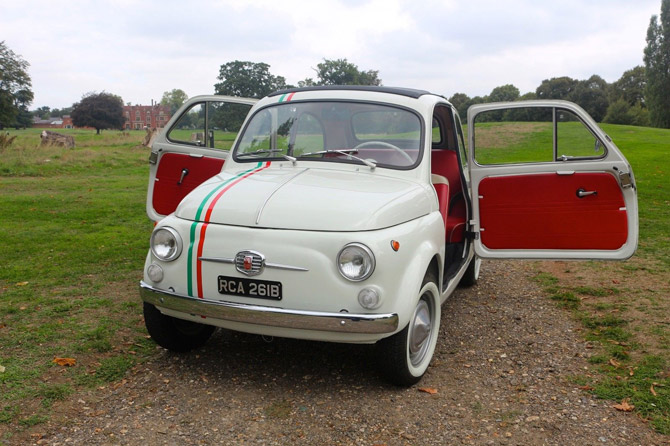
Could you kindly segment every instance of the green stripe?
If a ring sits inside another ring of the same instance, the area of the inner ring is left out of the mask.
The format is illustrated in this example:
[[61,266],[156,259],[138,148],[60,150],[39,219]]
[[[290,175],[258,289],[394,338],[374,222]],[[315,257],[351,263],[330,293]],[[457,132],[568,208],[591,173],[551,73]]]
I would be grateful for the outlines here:
[[196,230],[199,220],[205,205],[215,193],[229,183],[246,174],[262,166],[262,162],[259,162],[256,167],[243,172],[222,183],[211,191],[207,195],[201,203],[196,213],[195,220],[192,224],[190,230],[190,237],[187,261],[187,291],[189,296],[193,297],[193,261],[192,257],[193,253],[193,248],[195,240]]
[[288,94],[284,94],[280,97],[279,102],[283,102],[285,99],[287,95]]
[[192,254],[195,237],[196,229],[198,222],[196,221],[192,223],[190,230],[190,239],[188,252],[187,263],[187,291],[189,296],[193,297],[192,286]]

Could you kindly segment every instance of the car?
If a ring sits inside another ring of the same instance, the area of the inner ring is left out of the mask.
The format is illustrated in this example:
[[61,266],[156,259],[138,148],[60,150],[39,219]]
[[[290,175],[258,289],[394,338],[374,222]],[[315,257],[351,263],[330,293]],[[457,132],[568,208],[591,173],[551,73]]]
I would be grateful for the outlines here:
[[332,86],[291,89],[274,93],[260,100],[218,96],[194,96],[177,112],[151,147],[147,213],[155,222],[140,288],[146,326],[151,337],[162,347],[179,353],[203,346],[217,327],[254,334],[330,342],[375,344],[380,371],[389,383],[410,387],[423,377],[433,357],[440,326],[441,306],[457,287],[476,284],[482,259],[627,259],[636,251],[638,235],[637,193],[632,168],[614,143],[582,108],[570,102],[550,100],[481,104],[470,107],[465,129],[454,106],[442,96],[419,90],[387,87]]

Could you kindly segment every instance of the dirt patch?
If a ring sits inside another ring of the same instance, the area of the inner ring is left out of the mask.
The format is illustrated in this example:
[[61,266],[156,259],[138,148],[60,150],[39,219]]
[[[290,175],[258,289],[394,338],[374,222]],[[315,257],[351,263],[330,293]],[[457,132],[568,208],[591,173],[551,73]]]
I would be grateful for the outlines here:
[[559,278],[559,282],[575,292],[582,302],[582,307],[593,314],[602,313],[616,314],[626,321],[627,328],[644,347],[639,352],[633,352],[633,356],[650,354],[667,356],[670,349],[670,285],[667,274],[657,274],[665,268],[656,261],[639,257],[635,257],[626,262],[553,262],[538,262],[537,268]]
[[578,332],[581,328],[544,296],[538,285],[530,279],[536,272],[536,264],[508,261],[483,263],[481,283],[470,289],[458,290],[443,307],[441,333],[434,361],[420,385],[405,390],[382,383],[375,370],[370,346],[341,345],[280,339],[269,343],[261,337],[221,331],[200,351],[185,355],[175,355],[158,348],[152,360],[135,368],[125,380],[84,395],[76,395],[60,406],[50,423],[32,428],[11,438],[18,444],[92,444],[341,445],[433,445],[456,444],[553,445],[579,444],[652,445],[670,444],[667,438],[655,433],[633,413],[618,412],[610,401],[598,400],[578,387],[572,377],[595,373],[586,360],[591,351]]
[[532,134],[544,131],[551,131],[551,123],[546,123],[519,122],[517,123],[508,123],[494,124],[490,126],[476,127],[476,144],[479,149],[502,149],[507,148],[511,145],[516,146],[520,144]]

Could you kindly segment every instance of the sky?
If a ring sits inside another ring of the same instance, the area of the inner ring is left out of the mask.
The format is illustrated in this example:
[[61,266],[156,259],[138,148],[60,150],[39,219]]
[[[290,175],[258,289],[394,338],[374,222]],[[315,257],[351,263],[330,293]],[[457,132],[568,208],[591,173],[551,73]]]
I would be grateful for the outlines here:
[[595,73],[612,83],[625,71],[643,63],[646,32],[651,16],[660,14],[661,0],[563,0],[559,2],[534,0],[250,0],[109,0],[30,1],[0,0],[0,40],[30,64],[29,71],[35,96],[31,109],[43,106],[58,108],[69,107],[87,93],[104,91],[121,96],[124,102],[147,105],[161,99],[163,93],[178,87],[190,96],[213,93],[221,65],[234,60],[266,62],[274,75],[284,76],[290,85],[315,75],[314,67],[324,59],[346,59],[364,70],[378,70],[383,85],[427,90],[448,97],[459,91],[472,97],[485,95],[498,85],[513,84],[523,93],[534,91],[544,79],[563,76],[585,80]]

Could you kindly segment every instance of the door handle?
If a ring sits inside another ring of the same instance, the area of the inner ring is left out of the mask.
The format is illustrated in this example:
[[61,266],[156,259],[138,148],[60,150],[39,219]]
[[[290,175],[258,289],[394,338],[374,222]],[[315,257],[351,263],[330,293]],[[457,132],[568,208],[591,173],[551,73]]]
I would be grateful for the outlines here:
[[179,180],[177,184],[177,185],[181,185],[185,177],[188,175],[189,171],[188,169],[184,168],[183,168],[181,172],[181,175]]
[[576,191],[577,198],[583,198],[591,195],[597,196],[597,191],[586,191],[585,189],[581,188]]

